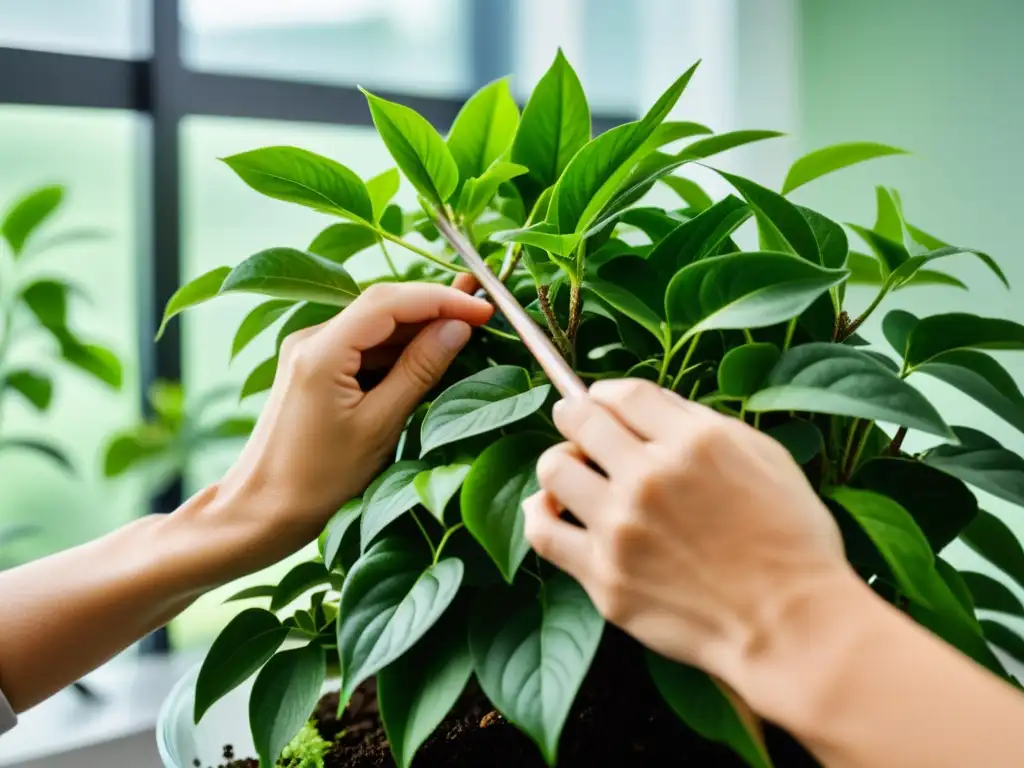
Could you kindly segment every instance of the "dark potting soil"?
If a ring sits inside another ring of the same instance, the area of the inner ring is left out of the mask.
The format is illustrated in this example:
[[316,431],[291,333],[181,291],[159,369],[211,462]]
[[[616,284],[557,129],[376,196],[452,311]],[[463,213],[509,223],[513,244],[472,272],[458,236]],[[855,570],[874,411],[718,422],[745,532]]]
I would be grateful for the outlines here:
[[[640,648],[628,637],[609,627],[593,667],[576,700],[560,741],[558,768],[595,768],[608,765],[629,768],[670,766],[704,768],[746,768],[746,764],[725,747],[704,740],[685,727],[661,699],[647,673]],[[421,748],[413,768],[546,768],[537,747],[493,708],[475,687]],[[336,716],[337,694],[325,696],[314,715],[323,738],[335,741],[326,759],[326,768],[395,768],[377,715],[372,691],[358,697],[340,721]],[[818,764],[789,736],[769,726],[765,734],[776,768],[818,768]],[[256,761],[236,760],[221,768],[259,768]]]

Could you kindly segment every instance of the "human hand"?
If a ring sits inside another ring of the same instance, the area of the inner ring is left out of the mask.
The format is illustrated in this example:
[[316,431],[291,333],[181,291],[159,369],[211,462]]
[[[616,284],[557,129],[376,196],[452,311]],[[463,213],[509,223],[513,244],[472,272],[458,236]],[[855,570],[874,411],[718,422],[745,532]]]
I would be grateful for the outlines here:
[[[266,405],[249,440],[238,459],[220,483],[210,514],[244,515],[243,529],[252,535],[248,544],[255,548],[253,568],[271,563],[313,540],[340,505],[361,493],[392,451],[410,414],[436,383],[471,336],[471,327],[486,322],[494,310],[488,302],[468,295],[476,286],[469,276],[460,276],[452,287],[422,283],[374,285],[329,322],[290,335],[282,346],[277,374]],[[380,383],[365,392],[355,376],[368,370],[388,371]]]
[[[540,458],[537,472],[542,490],[526,501],[526,535],[537,552],[579,580],[604,616],[662,655],[697,666],[731,683],[746,654],[754,652],[790,606],[850,575],[838,527],[784,447],[766,434],[642,380],[608,380],[594,383],[587,397],[561,401],[555,408],[555,423],[570,442],[554,447]],[[569,510],[584,528],[560,519],[561,510]],[[587,466],[587,457],[608,476]]]

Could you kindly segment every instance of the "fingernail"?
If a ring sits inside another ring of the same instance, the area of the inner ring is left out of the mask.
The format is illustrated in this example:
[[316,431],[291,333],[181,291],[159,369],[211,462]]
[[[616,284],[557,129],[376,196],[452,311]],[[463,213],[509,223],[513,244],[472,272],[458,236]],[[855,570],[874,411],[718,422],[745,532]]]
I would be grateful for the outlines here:
[[437,338],[441,346],[448,351],[456,351],[462,348],[469,339],[471,332],[471,328],[467,323],[457,320],[448,320],[441,323],[440,327],[437,332]]

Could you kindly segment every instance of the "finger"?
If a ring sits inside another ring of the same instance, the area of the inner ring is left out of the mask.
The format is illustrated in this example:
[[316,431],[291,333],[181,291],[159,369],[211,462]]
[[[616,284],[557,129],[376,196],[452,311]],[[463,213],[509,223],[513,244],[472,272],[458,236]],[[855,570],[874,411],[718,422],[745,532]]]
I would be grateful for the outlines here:
[[479,283],[474,275],[467,273],[460,273],[452,283],[452,287],[467,294],[473,295],[479,287]]
[[364,402],[369,412],[390,422],[396,419],[404,420],[435,385],[470,338],[472,328],[465,321],[452,319],[434,322],[425,328],[404,350],[392,369],[381,383],[368,393]]
[[683,423],[687,414],[683,399],[668,392],[652,382],[639,379],[608,379],[596,382],[589,388],[589,395],[608,410],[620,421],[644,440],[656,440],[677,435],[685,427]]
[[641,460],[644,445],[640,438],[615,417],[609,410],[590,397],[575,397],[558,401],[554,408],[554,424],[566,438],[577,445],[585,455],[594,461],[608,474],[613,476],[620,470],[630,470]]
[[560,511],[556,500],[544,490],[526,499],[522,504],[525,522],[524,531],[526,538],[538,555],[579,580],[586,574],[590,548],[585,530],[560,519]]
[[549,494],[563,507],[572,513],[580,522],[589,527],[602,519],[601,510],[611,491],[609,480],[587,466],[586,459],[577,446],[571,443],[563,443],[548,450],[540,458],[537,464],[537,476],[541,488]]

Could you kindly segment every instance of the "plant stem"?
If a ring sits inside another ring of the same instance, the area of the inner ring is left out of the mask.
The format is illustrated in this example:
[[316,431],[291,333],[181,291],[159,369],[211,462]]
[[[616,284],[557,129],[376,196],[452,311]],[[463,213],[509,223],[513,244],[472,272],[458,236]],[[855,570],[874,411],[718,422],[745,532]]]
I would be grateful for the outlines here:
[[550,304],[549,293],[549,286],[537,286],[538,301],[548,326],[550,333],[564,356],[569,357],[571,353],[571,345],[566,335],[561,328]]
[[897,456],[899,455],[908,430],[907,427],[899,427],[890,444],[888,451],[890,455]]
[[510,278],[518,265],[522,254],[522,245],[518,243],[510,243],[507,249],[499,275],[499,279],[504,283]]
[[685,354],[678,373],[672,383],[671,388],[673,392],[677,388],[688,369],[688,365],[694,353],[702,335],[701,333],[697,333],[692,338]]
[[575,342],[575,338],[579,328],[581,318],[582,310],[581,290],[579,284],[575,282],[571,284],[570,295],[570,312],[568,328],[566,335],[571,346],[574,350]]
[[455,272],[472,272],[469,268],[458,265],[447,261],[421,248],[410,243],[404,239],[382,229],[378,229],[377,232],[382,238],[393,242],[422,257],[448,270]]
[[837,342],[841,342],[853,335],[880,304],[889,291],[888,287],[883,285],[879,292],[866,309],[851,323],[847,327],[841,338],[837,338]]
[[417,526],[420,530],[428,545],[435,563],[437,556],[437,550],[429,534],[414,509],[410,513]]
[[434,564],[437,564],[444,548],[450,537],[459,530],[464,527],[464,523],[460,522],[446,530],[438,546],[434,555]]
[[873,424],[871,421],[866,421],[864,429],[852,457],[847,470],[847,478],[851,477],[856,469],[862,455],[872,432]]
[[395,278],[400,278],[400,274],[389,254],[383,238],[378,238],[384,257],[390,270]]
[[861,423],[861,419],[855,419],[851,426],[842,452],[840,458],[839,465],[842,469],[843,475],[842,481],[848,479],[846,472],[853,449],[856,433]]
[[760,430],[761,413],[757,412],[754,416],[754,420],[753,424],[754,428]]
[[755,340],[750,330],[745,328],[743,332],[744,337],[747,343],[755,343]]
[[797,318],[793,317],[788,323],[782,351],[785,352],[790,348],[797,323]]

